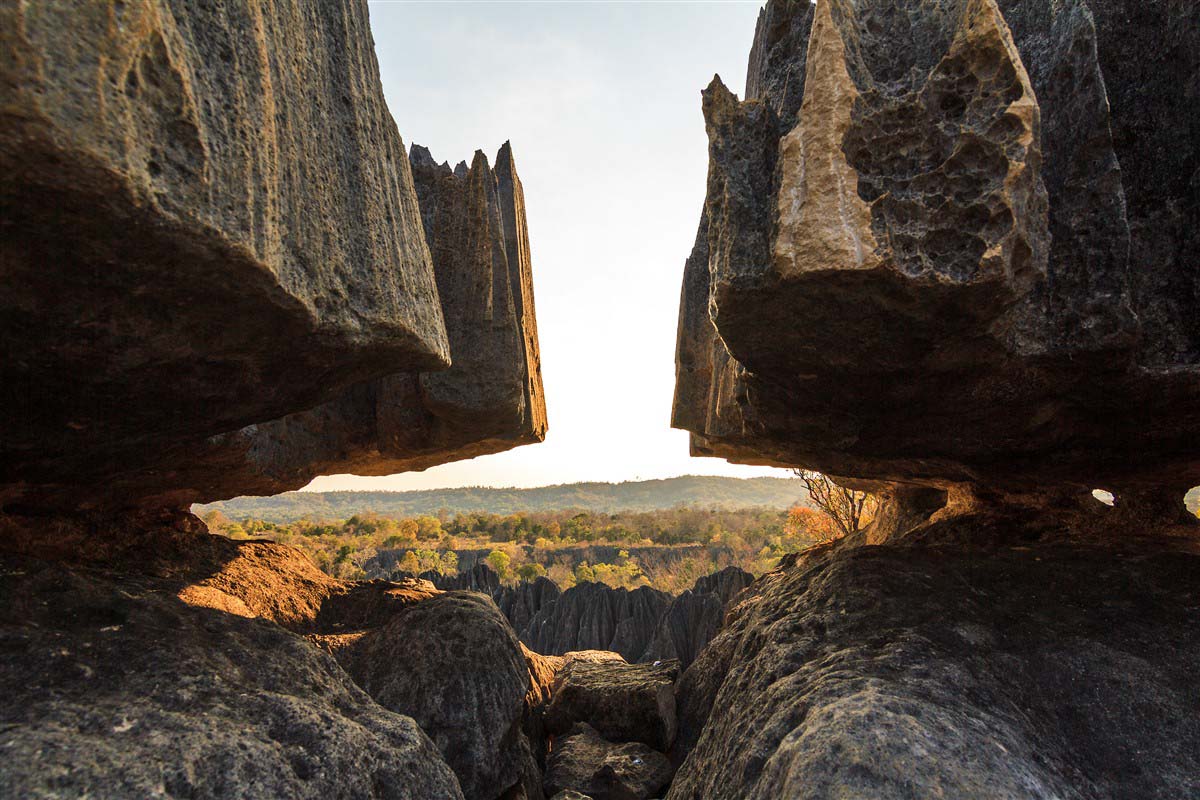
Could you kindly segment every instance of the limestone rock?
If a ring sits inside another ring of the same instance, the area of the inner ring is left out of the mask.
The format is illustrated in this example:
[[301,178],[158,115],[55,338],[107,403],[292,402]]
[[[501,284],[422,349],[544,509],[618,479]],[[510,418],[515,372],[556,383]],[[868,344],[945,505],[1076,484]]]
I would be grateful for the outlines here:
[[789,561],[754,584],[730,615],[725,628],[679,680],[680,730],[673,755],[681,764],[668,798],[820,798],[836,794],[890,798],[938,795],[960,797],[1184,797],[1200,792],[1200,731],[1189,667],[1200,654],[1200,627],[1189,610],[1200,553],[1193,540],[1131,539],[1104,547],[1062,539],[1042,521],[1030,526],[977,515],[930,524],[896,543],[866,548],[828,546]]
[[1050,485],[1135,491],[1161,484],[1181,494],[1200,480],[1200,338],[1200,276],[1191,257],[1200,206],[1194,202],[1195,114],[1200,35],[1177,4],[1076,0],[1051,5],[1025,0],[831,0],[812,5],[771,0],[759,19],[743,103],[715,80],[702,101],[710,143],[709,190],[695,246],[685,268],[679,327],[674,425],[692,431],[692,452],[750,463],[806,466],[839,476],[942,487],[968,483],[998,496],[1025,493]]
[[3,49],[3,117],[0,129],[0,206],[4,220],[0,341],[6,354],[0,373],[3,444],[0,484],[94,482],[151,460],[162,446],[184,437],[206,437],[317,404],[349,384],[392,372],[445,367],[449,348],[407,158],[381,91],[364,2],[304,3],[262,9],[241,1],[220,12],[170,0],[131,3],[66,2],[43,8],[7,1],[0,8]]
[[674,661],[657,664],[626,664],[614,661],[594,661],[570,660],[558,674],[550,705],[546,712],[546,728],[549,733],[556,735],[566,732],[577,722],[586,722],[611,741],[639,741],[654,749],[665,751],[674,740],[676,729],[674,683],[679,671],[679,663]]
[[201,798],[390,798],[415,800],[463,798],[455,777],[430,740],[410,718],[381,708],[350,680],[333,659],[272,622],[184,604],[153,579],[119,579],[88,569],[73,569],[8,554],[0,559],[0,687],[6,699],[0,712],[5,765],[0,772],[0,795],[7,797],[72,797],[141,798],[163,794]]
[[169,0],[146,0],[132,5],[71,3],[39,16],[7,3],[4,45],[18,56],[6,63],[0,194],[6,228],[0,270],[10,288],[0,300],[0,342],[10,357],[1,368],[0,503],[20,508],[164,506],[293,489],[324,473],[393,474],[542,441],[546,429],[523,193],[507,143],[492,168],[481,153],[461,175],[435,166],[424,148],[413,148],[414,171],[383,101],[363,0],[212,12]]
[[670,601],[670,595],[646,586],[630,591],[620,587],[615,589],[599,583],[582,583],[570,588],[552,602],[542,606],[521,634],[522,641],[538,652],[555,655],[577,650],[611,650],[619,653],[627,660],[637,660],[645,650],[654,634],[657,623]]
[[640,743],[614,744],[605,740],[589,725],[578,723],[564,736],[558,738],[548,760],[548,767],[544,783],[547,794],[570,797],[586,797],[595,800],[649,800],[670,782],[672,771],[670,761],[663,755]]
[[681,669],[686,669],[721,628],[727,608],[733,599],[754,580],[752,574],[732,566],[710,575],[699,578],[692,589],[685,591],[673,600],[660,619],[652,641],[639,660],[644,662],[679,660]]
[[523,650],[507,622],[489,599],[473,592],[450,592],[399,609],[384,626],[371,630],[337,655],[339,660],[355,682],[385,708],[413,717],[438,748],[458,778],[466,799],[492,800],[521,780],[524,764],[521,723],[530,677]]

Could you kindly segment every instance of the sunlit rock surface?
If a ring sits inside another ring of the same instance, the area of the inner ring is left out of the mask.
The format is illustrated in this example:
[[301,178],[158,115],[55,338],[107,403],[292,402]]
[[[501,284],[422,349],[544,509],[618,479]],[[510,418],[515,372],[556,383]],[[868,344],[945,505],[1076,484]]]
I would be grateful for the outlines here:
[[1053,485],[1135,491],[1160,485],[1179,495],[1200,480],[1200,274],[1195,257],[1198,215],[1195,178],[1200,30],[1184,6],[1172,3],[1074,2],[828,0],[817,4],[770,2],[761,16],[750,61],[747,101],[739,102],[717,79],[703,95],[710,146],[709,191],[695,247],[686,265],[680,320],[674,425],[691,431],[693,452],[753,463],[809,466],[835,475],[1021,493]]

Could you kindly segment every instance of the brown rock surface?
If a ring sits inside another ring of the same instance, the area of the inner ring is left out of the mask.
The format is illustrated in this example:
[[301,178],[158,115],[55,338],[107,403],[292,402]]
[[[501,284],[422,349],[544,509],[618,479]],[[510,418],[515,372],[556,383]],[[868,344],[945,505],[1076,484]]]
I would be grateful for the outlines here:
[[647,800],[655,796],[670,782],[672,771],[670,761],[662,754],[640,743],[615,744],[607,741],[587,724],[576,723],[565,736],[558,737],[549,758],[544,784],[547,794],[586,797],[595,800]]
[[604,738],[619,742],[638,741],[658,750],[666,750],[674,739],[676,728],[676,713],[673,686],[679,671],[678,661],[649,664],[627,664],[612,660],[600,661],[567,658],[566,664],[558,674],[551,701],[545,717],[547,732],[557,736],[569,731],[575,723],[584,722],[596,729]]
[[[710,146],[709,196],[685,274],[680,319],[674,425],[693,431],[693,452],[751,463],[807,466],[842,476],[940,486],[973,483],[998,497],[1053,485],[1131,492],[1160,485],[1179,495],[1200,480],[1200,339],[1196,339],[1200,286],[1191,244],[1198,205],[1184,178],[1196,157],[1197,30],[1179,4],[1081,0],[1058,4],[991,0],[770,2],[761,16],[750,62],[748,99],[741,103],[717,81],[703,95]],[[1153,69],[1128,54],[1153,51]]]

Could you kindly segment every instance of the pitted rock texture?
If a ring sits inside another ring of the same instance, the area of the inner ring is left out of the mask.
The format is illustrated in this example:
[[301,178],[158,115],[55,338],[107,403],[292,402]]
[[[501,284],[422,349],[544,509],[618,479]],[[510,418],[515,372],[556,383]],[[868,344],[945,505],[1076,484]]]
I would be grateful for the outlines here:
[[1130,537],[1117,544],[1080,543],[1041,518],[1029,521],[970,515],[921,527],[896,543],[876,547],[826,546],[794,559],[757,581],[730,612],[726,627],[678,681],[679,731],[673,756],[679,766],[668,799],[823,798],[838,794],[876,798],[945,797],[1180,798],[1200,792],[1200,725],[1191,666],[1200,654],[1200,626],[1195,613],[1195,582],[1200,556],[1194,540]]
[[426,237],[429,241],[450,344],[451,368],[442,371],[401,373],[351,387],[324,405],[207,440],[201,451],[181,459],[199,468],[176,467],[177,481],[191,490],[188,501],[246,494],[273,494],[299,488],[320,474],[386,475],[426,468],[543,441],[547,428],[538,346],[523,192],[508,143],[499,150],[495,170],[478,151],[471,167],[452,172],[448,165],[436,166],[425,147],[412,147],[412,169]]
[[702,100],[710,143],[708,194],[695,246],[685,268],[679,331],[674,425],[691,431],[693,453],[752,463],[812,467],[837,476],[941,486],[970,483],[1002,496],[1052,485],[1134,492],[1160,484],[1181,495],[1200,479],[1200,356],[1196,336],[1200,307],[1200,270],[1196,270],[1195,103],[1200,96],[1200,35],[1181,4],[1076,0],[1055,4],[1009,0],[831,0],[814,5],[771,0],[759,18],[743,103],[715,80]]
[[6,50],[15,56],[4,64],[0,196],[4,220],[0,341],[8,357],[0,368],[0,504],[17,510],[186,506],[189,502],[298,489],[320,473],[393,474],[542,441],[546,429],[523,193],[507,143],[492,169],[481,153],[457,174],[435,166],[424,148],[414,148],[416,176],[384,102],[363,0],[259,8],[237,3],[219,13],[172,0],[144,0],[136,3],[67,3],[37,14],[14,2],[0,5]]
[[546,730],[553,735],[565,734],[576,723],[585,722],[607,739],[619,742],[637,741],[663,752],[673,743],[676,731],[676,711],[673,687],[679,672],[679,663],[674,661],[645,664],[628,664],[617,661],[597,661],[575,659],[568,660],[556,677],[550,704],[545,713]]
[[350,384],[392,372],[445,367],[451,356],[404,145],[384,103],[364,0],[270,6],[236,2],[218,11],[170,0],[95,3],[82,1],[35,7],[13,1],[0,4],[0,38],[4,51],[0,136],[1,275],[0,340],[7,355],[0,369],[3,442],[0,483],[92,483],[153,459],[159,448],[185,437],[207,437],[314,405]]
[[139,798],[161,796],[204,798],[394,798],[398,800],[451,800],[463,797],[454,774],[431,742],[411,718],[383,709],[355,685],[330,657],[272,622],[185,604],[153,578],[130,578],[88,568],[74,568],[7,554],[0,559],[0,687],[6,699],[0,712],[5,765],[0,771],[0,796],[33,798],[70,797]]
[[617,744],[607,741],[587,724],[578,723],[566,735],[556,738],[555,747],[548,759],[548,767],[544,781],[545,793],[567,797],[585,797],[594,800],[648,800],[656,796],[669,783],[672,773],[671,763],[667,757],[638,742]]
[[385,708],[413,717],[434,742],[459,779],[464,796],[470,800],[493,800],[521,781],[529,748],[520,727],[531,676],[522,649],[506,620],[489,599],[473,592],[450,592],[398,609],[387,623],[368,632],[348,646],[337,651],[337,658],[356,683]]

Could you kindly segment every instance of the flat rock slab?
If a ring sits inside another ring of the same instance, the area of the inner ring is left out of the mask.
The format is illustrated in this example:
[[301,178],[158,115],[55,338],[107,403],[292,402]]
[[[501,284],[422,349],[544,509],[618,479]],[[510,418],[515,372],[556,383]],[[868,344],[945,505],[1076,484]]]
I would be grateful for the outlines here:
[[669,783],[673,770],[668,757],[638,742],[617,744],[605,740],[590,726],[581,723],[573,726],[567,735],[558,738],[548,760],[544,785],[548,794],[571,791],[566,797],[588,797],[594,800],[647,800],[654,797]]
[[593,662],[577,660],[568,662],[559,674],[545,718],[547,731],[556,735],[566,733],[577,723],[586,723],[607,739],[620,742],[636,741],[658,750],[666,750],[674,739],[676,728],[674,683],[679,673],[678,661],[660,662],[656,664],[627,664],[614,661]]

